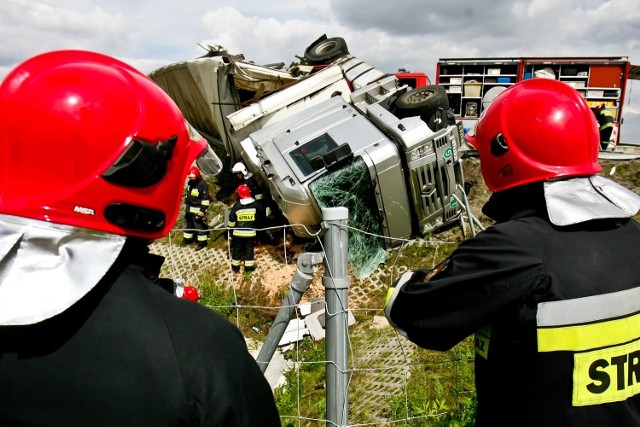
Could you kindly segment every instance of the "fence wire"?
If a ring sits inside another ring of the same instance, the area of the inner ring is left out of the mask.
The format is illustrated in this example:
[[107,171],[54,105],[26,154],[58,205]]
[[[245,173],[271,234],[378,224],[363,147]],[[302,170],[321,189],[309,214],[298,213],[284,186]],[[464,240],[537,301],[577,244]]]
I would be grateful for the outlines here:
[[[388,261],[367,277],[359,279],[352,277],[349,292],[349,304],[348,351],[349,357],[348,418],[350,426],[422,426],[473,425],[474,389],[473,366],[473,346],[470,338],[447,352],[438,352],[421,349],[398,334],[387,323],[383,312],[384,296],[395,279],[407,269],[433,267],[456,247],[460,242],[426,238],[399,242],[398,248],[389,251]],[[183,229],[174,229],[168,238],[152,243],[151,251],[166,258],[161,275],[201,289],[211,284],[226,289],[230,297],[215,304],[202,302],[210,308],[223,313],[242,331],[255,355],[281,305],[297,267],[296,259],[306,248],[287,242],[287,227],[282,227],[271,232],[282,237],[280,245],[256,245],[256,270],[250,274],[232,272],[230,261],[229,230],[224,228],[211,229],[210,246],[202,251],[172,243],[181,239]],[[325,418],[325,383],[308,384],[307,372],[324,368],[330,361],[324,360],[324,341],[300,326],[293,339],[279,347],[266,374],[278,400],[282,426],[309,426],[330,425]],[[325,308],[321,264],[309,288],[295,311],[294,321],[301,326],[309,316],[309,306],[316,312]],[[292,392],[295,397],[295,402],[283,402]],[[351,227],[349,233],[365,233]],[[322,251],[322,245],[316,245],[313,251]]]

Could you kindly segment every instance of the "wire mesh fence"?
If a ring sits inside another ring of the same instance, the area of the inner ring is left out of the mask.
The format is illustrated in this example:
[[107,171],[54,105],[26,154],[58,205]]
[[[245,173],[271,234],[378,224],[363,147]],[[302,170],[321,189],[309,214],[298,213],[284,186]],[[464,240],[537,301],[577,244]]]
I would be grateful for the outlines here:
[[[475,401],[473,369],[473,345],[470,338],[445,353],[420,349],[400,335],[387,323],[383,313],[385,295],[395,278],[408,269],[433,267],[456,248],[460,239],[444,240],[435,237],[401,242],[397,249],[389,250],[388,260],[366,277],[358,279],[351,275],[348,293],[348,322],[345,326],[347,337],[347,395],[342,403],[327,398],[327,366],[335,366],[335,361],[326,360],[324,328],[324,317],[336,314],[326,312],[325,291],[322,281],[324,266],[319,264],[299,304],[293,307],[289,331],[282,338],[270,366],[265,373],[274,390],[283,426],[338,425],[327,419],[327,412],[347,411],[347,422],[339,425],[364,426],[404,425],[409,426],[426,426],[473,425]],[[243,332],[253,353],[257,355],[274,320],[282,305],[298,266],[297,262],[310,245],[300,245],[287,241],[284,227],[274,231],[283,235],[282,244],[256,246],[256,269],[250,273],[231,271],[228,231],[222,227],[215,230],[216,243],[201,251],[171,243],[183,232],[175,228],[168,239],[151,244],[151,251],[166,258],[161,275],[198,288],[201,294],[201,303],[223,314]],[[316,244],[312,250],[324,251],[322,244]],[[349,233],[361,233],[359,229],[349,228]],[[340,406],[327,408],[327,401]]]

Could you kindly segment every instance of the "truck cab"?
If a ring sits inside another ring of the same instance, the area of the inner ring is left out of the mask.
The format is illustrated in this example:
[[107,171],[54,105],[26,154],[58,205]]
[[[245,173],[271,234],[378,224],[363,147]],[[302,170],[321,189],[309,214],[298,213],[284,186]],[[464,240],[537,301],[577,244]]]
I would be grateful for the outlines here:
[[462,135],[462,124],[449,124],[434,132],[419,116],[399,118],[390,111],[387,102],[408,89],[393,76],[387,76],[352,92],[348,101],[338,95],[252,133],[242,145],[254,147],[258,171],[281,210],[299,236],[312,237],[319,229],[324,198],[318,195],[334,189],[334,176],[341,175],[340,181],[356,183],[367,188],[363,197],[369,195],[367,215],[373,217],[380,233],[388,238],[387,245],[392,246],[400,239],[407,239],[417,234],[422,234],[459,219],[463,176],[458,152]]

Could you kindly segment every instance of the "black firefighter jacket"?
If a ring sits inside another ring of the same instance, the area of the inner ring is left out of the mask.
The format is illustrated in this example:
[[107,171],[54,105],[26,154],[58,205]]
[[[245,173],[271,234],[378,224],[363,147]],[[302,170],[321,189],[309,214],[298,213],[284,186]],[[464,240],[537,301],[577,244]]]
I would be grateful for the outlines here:
[[246,238],[254,238],[257,234],[257,229],[263,227],[264,223],[264,219],[263,208],[258,201],[251,199],[246,199],[242,200],[238,200],[232,207],[229,214],[228,226],[233,229],[232,235],[235,237]]
[[549,222],[541,190],[520,192],[510,190],[505,197],[495,197],[484,209],[498,223],[462,243],[451,256],[427,278],[428,270],[416,271],[405,285],[398,287],[394,301],[387,306],[387,317],[411,340],[424,348],[446,350],[475,332],[476,351],[477,426],[629,426],[640,426],[640,263],[638,259],[640,244],[640,225],[632,219],[593,220],[567,227],[556,227]]
[[185,199],[187,213],[198,215],[196,214],[201,211],[205,214],[210,204],[210,197],[207,183],[201,178],[197,178],[193,180],[189,179],[187,183],[186,197]]
[[158,274],[163,258],[146,254],[141,247],[132,249],[129,239],[116,263],[93,290],[64,313],[35,325],[0,327],[0,425],[53,426],[279,426],[280,422],[271,389],[249,352],[238,329],[216,313],[196,303],[179,298],[152,281]]

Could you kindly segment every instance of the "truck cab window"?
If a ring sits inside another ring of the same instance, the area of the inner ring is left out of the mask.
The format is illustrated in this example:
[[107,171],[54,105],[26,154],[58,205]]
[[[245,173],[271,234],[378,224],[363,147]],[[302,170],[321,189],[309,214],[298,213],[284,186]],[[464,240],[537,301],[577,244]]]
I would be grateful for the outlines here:
[[322,169],[325,166],[323,162],[314,161],[314,158],[321,158],[326,154],[337,147],[336,143],[329,135],[325,133],[313,139],[301,146],[291,151],[290,156],[303,174],[307,176],[318,170]]

